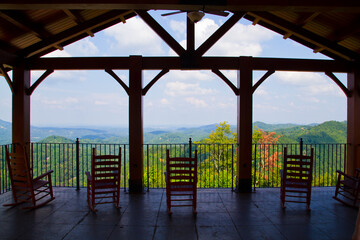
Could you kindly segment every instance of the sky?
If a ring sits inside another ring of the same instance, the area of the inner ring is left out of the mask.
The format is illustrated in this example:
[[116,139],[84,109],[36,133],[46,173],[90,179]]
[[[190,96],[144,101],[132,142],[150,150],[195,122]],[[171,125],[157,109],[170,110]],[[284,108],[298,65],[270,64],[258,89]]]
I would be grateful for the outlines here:
[[[128,97],[122,87],[109,75],[104,71],[55,71],[36,88],[31,97],[31,126],[70,126],[74,127],[85,126],[95,126],[128,127]],[[230,88],[218,77],[210,71],[171,71],[165,75],[151,88],[143,99],[144,127],[199,126],[226,121],[231,124],[236,124],[236,97]],[[253,121],[261,121],[267,123],[294,123],[301,124],[320,123],[331,120],[342,121],[346,120],[346,97],[337,85],[323,73],[276,72],[257,88],[253,96]],[[99,56],[127,56],[131,55],[154,56],[175,56],[175,54],[140,18],[135,17],[111,27],[103,31],[65,47],[63,51],[56,50],[44,57]],[[327,59],[327,57],[295,42],[258,25],[254,25],[245,19],[241,19],[232,29],[207,52],[204,56],[240,56]],[[186,46],[186,13],[164,17],[160,14],[170,11],[151,11],[150,13],[181,45]],[[196,48],[223,24],[227,18],[206,14],[202,20],[195,24]],[[0,120],[11,121],[11,92],[4,78],[0,77]],[[143,71],[144,86],[154,78],[160,71]],[[237,71],[221,71],[236,85]],[[128,85],[128,71],[115,71],[124,82]],[[265,72],[255,70],[253,81],[254,85]],[[33,71],[31,75],[33,84],[41,75],[43,71]],[[346,74],[336,74],[346,87]]]

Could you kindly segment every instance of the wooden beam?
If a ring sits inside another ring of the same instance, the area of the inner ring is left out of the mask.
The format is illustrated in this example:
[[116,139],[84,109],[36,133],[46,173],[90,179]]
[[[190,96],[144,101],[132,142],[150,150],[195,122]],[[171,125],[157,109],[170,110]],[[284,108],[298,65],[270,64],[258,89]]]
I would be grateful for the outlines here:
[[129,12],[125,11],[113,10],[90,20],[81,24],[45,39],[38,43],[32,45],[20,51],[19,50],[19,54],[26,57],[30,57],[52,46],[59,44],[78,35],[94,28],[102,25],[115,19],[118,19],[120,15],[128,13]]
[[338,31],[334,32],[330,37],[329,35],[329,39],[336,42],[340,42],[344,40],[350,36],[354,34],[356,34],[360,32],[360,17],[358,18],[346,27],[342,28]]
[[[29,18],[26,15],[19,11],[5,10],[1,11],[0,12],[0,17],[4,18],[6,20],[16,26],[30,33],[43,40],[52,36],[52,34],[45,29],[41,24],[35,23]],[[55,44],[55,47],[61,50],[63,50],[61,46],[56,46]]]
[[49,69],[45,71],[39,78],[39,79],[34,82],[35,83],[31,85],[31,87],[26,90],[26,94],[30,96],[33,92],[41,83],[44,80],[51,74],[55,71],[53,69]]
[[196,50],[196,54],[197,56],[201,56],[205,54],[212,46],[232,28],[245,14],[244,12],[237,12],[232,16],[215,32],[197,49]]
[[213,74],[214,73],[222,79],[232,90],[235,94],[237,97],[240,93],[239,92],[239,90],[226,76],[217,69],[212,69]]
[[331,72],[325,72],[325,74],[333,80],[341,89],[345,94],[347,97],[351,97],[351,93],[347,87]]
[[180,56],[185,53],[185,49],[168,33],[168,32],[145,11],[137,10],[136,12],[149,27],[154,30],[163,41],[168,44],[168,46],[172,49]]
[[274,70],[270,70],[266,72],[256,83],[252,88],[252,93],[254,93],[259,86],[270,76],[274,73],[276,72]]
[[13,83],[11,79],[2,65],[0,65],[0,73],[2,74],[6,81],[9,86],[10,89],[13,94],[14,94],[14,90]]
[[16,64],[16,62],[17,56],[13,54],[8,52],[9,51],[5,51],[0,48],[0,65],[5,64],[9,66],[12,66]]
[[155,77],[155,78],[148,83],[144,89],[143,87],[142,94],[144,96],[145,96],[149,89],[163,76],[170,71],[168,70],[170,69],[164,69],[156,76]]
[[[119,15],[119,18],[114,18],[113,20],[105,22],[105,23],[90,29],[94,34],[114,25],[120,23],[122,18],[124,18],[128,19],[137,15],[132,11],[128,11],[121,15]],[[73,43],[86,37],[88,37],[88,33],[84,30],[83,32],[77,35],[73,35],[72,37],[65,40],[61,43],[62,46],[66,46]],[[40,50],[38,51],[32,55],[29,59],[36,59],[56,50],[54,47],[47,47]]]
[[[26,62],[26,68],[33,70],[44,70],[48,69],[61,70],[93,70],[116,69],[121,69],[125,70],[129,69],[129,57],[73,57],[71,58],[49,58],[27,59]],[[254,57],[252,60],[252,66],[253,70],[261,70],[265,71],[269,70],[282,71],[324,72],[328,71],[335,72],[347,72],[353,70],[353,63],[351,62],[328,60],[300,59],[278,58],[258,58]],[[239,57],[203,57],[198,60],[198,68],[192,70],[211,69],[215,69],[234,70],[239,69]],[[181,57],[143,57],[143,64],[142,66],[144,70],[160,70],[165,68],[171,70],[181,70]]]
[[191,21],[188,17],[186,17],[187,27],[187,51],[192,52],[195,50],[195,23]]
[[304,26],[313,20],[321,14],[320,12],[315,12],[313,13],[301,13],[301,15],[298,20],[297,18],[296,25],[303,27]]
[[[190,11],[202,9],[204,4],[203,0],[182,1],[178,0],[157,0],[157,1],[141,0],[58,0],[48,1],[44,0],[2,0],[0,4],[0,9],[141,9],[145,10],[154,9],[169,9]],[[336,0],[330,0],[326,1],[322,0],[304,0],[300,1],[296,0],[279,0],[275,1],[253,0],[244,0],[240,1],[236,0],[222,0],[218,1],[212,1],[212,4],[206,4],[207,7],[211,7],[211,10],[223,10],[246,11],[300,11],[304,12],[325,11],[340,11],[355,12],[360,10],[359,2],[355,0],[344,0],[340,1]]]
[[287,32],[293,32],[294,35],[297,35],[305,40],[314,44],[320,47],[326,48],[327,50],[332,52],[338,55],[347,60],[351,60],[358,59],[360,56],[352,51],[338,44],[320,36],[289,22],[270,13],[266,12],[252,12],[248,14],[256,18],[261,17],[262,21],[266,21],[275,26]]
[[237,149],[236,190],[238,192],[251,192],[252,188],[252,124],[253,106],[252,83],[253,77],[252,62],[252,57],[240,57],[240,70],[238,70],[238,76],[237,81],[240,94],[237,97]]
[[110,69],[105,69],[105,73],[106,72],[114,78],[123,88],[127,94],[128,96],[129,94],[129,87],[120,79],[121,78],[117,76],[117,74]]
[[[85,22],[85,20],[80,14],[77,10],[64,9],[63,11],[76,23],[79,24],[81,24]],[[94,37],[94,34],[90,31],[92,30],[90,30],[86,31],[86,32],[89,36]]]

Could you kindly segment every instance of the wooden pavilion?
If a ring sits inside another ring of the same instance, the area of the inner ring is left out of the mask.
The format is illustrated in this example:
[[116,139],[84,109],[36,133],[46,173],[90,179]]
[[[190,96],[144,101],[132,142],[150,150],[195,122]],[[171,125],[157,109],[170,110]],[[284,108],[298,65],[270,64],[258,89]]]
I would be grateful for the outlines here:
[[[18,143],[30,143],[30,104],[31,94],[42,81],[55,70],[104,70],[114,77],[129,95],[129,137],[130,173],[129,188],[130,192],[143,192],[143,97],[154,83],[170,70],[212,70],[232,89],[237,98],[238,149],[237,160],[237,191],[242,192],[251,192],[252,126],[253,92],[269,76],[276,71],[296,71],[323,72],[339,86],[347,97],[347,172],[352,175],[355,168],[360,168],[360,4],[359,0],[304,0],[300,1],[290,0],[267,1],[261,0],[154,0],[55,0],[51,1],[39,0],[1,0],[0,5],[0,73],[6,80],[12,92],[12,141]],[[64,58],[41,58],[42,56],[102,30],[120,22],[124,22],[137,15],[148,24],[178,56],[172,57],[144,57],[140,56],[118,57],[86,57],[86,61],[80,57]],[[228,30],[242,18],[263,26],[331,58],[332,60],[319,60],[243,57],[205,57],[204,55]],[[194,23],[187,17],[187,45],[185,50],[147,11],[153,9],[180,10],[185,12],[212,11],[226,11],[234,14],[199,47],[195,49]],[[159,74],[146,86],[143,85],[142,70],[160,70]],[[237,87],[222,74],[220,70],[238,70]],[[129,70],[129,87],[112,70]],[[31,85],[30,74],[31,70],[43,70],[44,74]],[[258,69],[267,73],[253,85],[253,73]],[[333,73],[347,73],[347,86],[343,85]],[[12,69],[13,76],[7,74]]]

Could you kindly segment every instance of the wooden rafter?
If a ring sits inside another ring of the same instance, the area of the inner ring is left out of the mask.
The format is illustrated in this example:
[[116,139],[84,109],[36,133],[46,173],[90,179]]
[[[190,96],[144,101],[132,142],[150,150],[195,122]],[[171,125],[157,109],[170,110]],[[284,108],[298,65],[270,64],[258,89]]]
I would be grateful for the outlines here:
[[[177,0],[159,0],[155,1],[141,0],[101,0],[82,0],[60,1],[34,0],[2,0],[0,4],[1,9],[76,9],[140,9],[149,10],[151,5],[151,9],[164,9],[187,10],[197,10],[203,8],[204,0],[181,1]],[[355,0],[344,0],[340,1],[336,0],[331,0],[327,1],[321,0],[304,0],[300,1],[290,0],[277,0],[274,5],[274,1],[254,0],[221,0],[217,1],[213,1],[205,6],[210,6],[212,10],[227,10],[226,7],[230,6],[237,11],[281,11],[299,9],[305,12],[324,11],[332,11],[337,10],[353,12],[354,11],[359,11],[359,3]]]
[[302,27],[306,25],[307,24],[312,21],[322,13],[318,12],[310,13],[306,12],[308,13],[301,13],[300,17],[297,19],[296,24],[297,25]]
[[138,16],[140,16],[147,25],[151,28],[157,33],[159,37],[163,39],[164,42],[168,44],[168,46],[176,52],[179,56],[185,53],[185,49],[165,30],[162,26],[145,11],[137,10],[136,12]]
[[[0,17],[1,17],[9,22],[15,26],[28,32],[34,35],[40,39],[43,40],[52,36],[52,34],[47,31],[41,24],[35,23],[24,14],[23,14],[19,11],[15,11],[3,10],[1,11],[0,12]],[[62,49],[61,45],[57,46],[56,44],[55,47],[61,50],[63,50]]]
[[[85,19],[81,16],[79,12],[75,10],[65,9],[63,10],[75,23],[80,24],[81,24],[85,22]],[[86,32],[89,36],[94,37],[94,33],[90,30],[86,31]]]
[[26,57],[30,57],[51,47],[58,44],[62,45],[62,43],[79,35],[87,31],[103,25],[109,22],[119,18],[120,15],[130,13],[127,11],[112,10],[104,14],[80,24],[53,36],[22,50],[21,50],[19,54]]
[[281,29],[286,32],[292,32],[300,38],[317,46],[317,47],[321,47],[325,49],[330,52],[332,52],[346,60],[359,59],[359,55],[340,45],[335,42],[329,40],[314,33],[300,27],[294,24],[267,12],[252,12],[247,14],[256,18],[260,17],[262,21],[269,23],[277,28]]
[[336,42],[339,42],[344,40],[351,35],[355,34],[360,32],[360,18],[357,19],[347,26],[338,31],[335,32],[328,38]]

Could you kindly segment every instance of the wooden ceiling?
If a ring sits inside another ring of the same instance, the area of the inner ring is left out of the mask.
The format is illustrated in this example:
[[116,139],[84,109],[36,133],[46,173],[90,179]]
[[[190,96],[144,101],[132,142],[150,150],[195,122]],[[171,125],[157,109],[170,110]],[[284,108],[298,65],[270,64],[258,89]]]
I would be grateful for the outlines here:
[[162,9],[191,11],[198,10],[219,10],[233,12],[246,12],[244,18],[252,22],[263,26],[304,45],[333,59],[351,61],[360,59],[360,0],[276,0],[209,0],[79,0],[1,0],[0,5],[0,62],[4,64],[10,64],[18,58],[37,58],[88,36],[92,36],[97,32],[132,17],[136,16],[136,10]]

